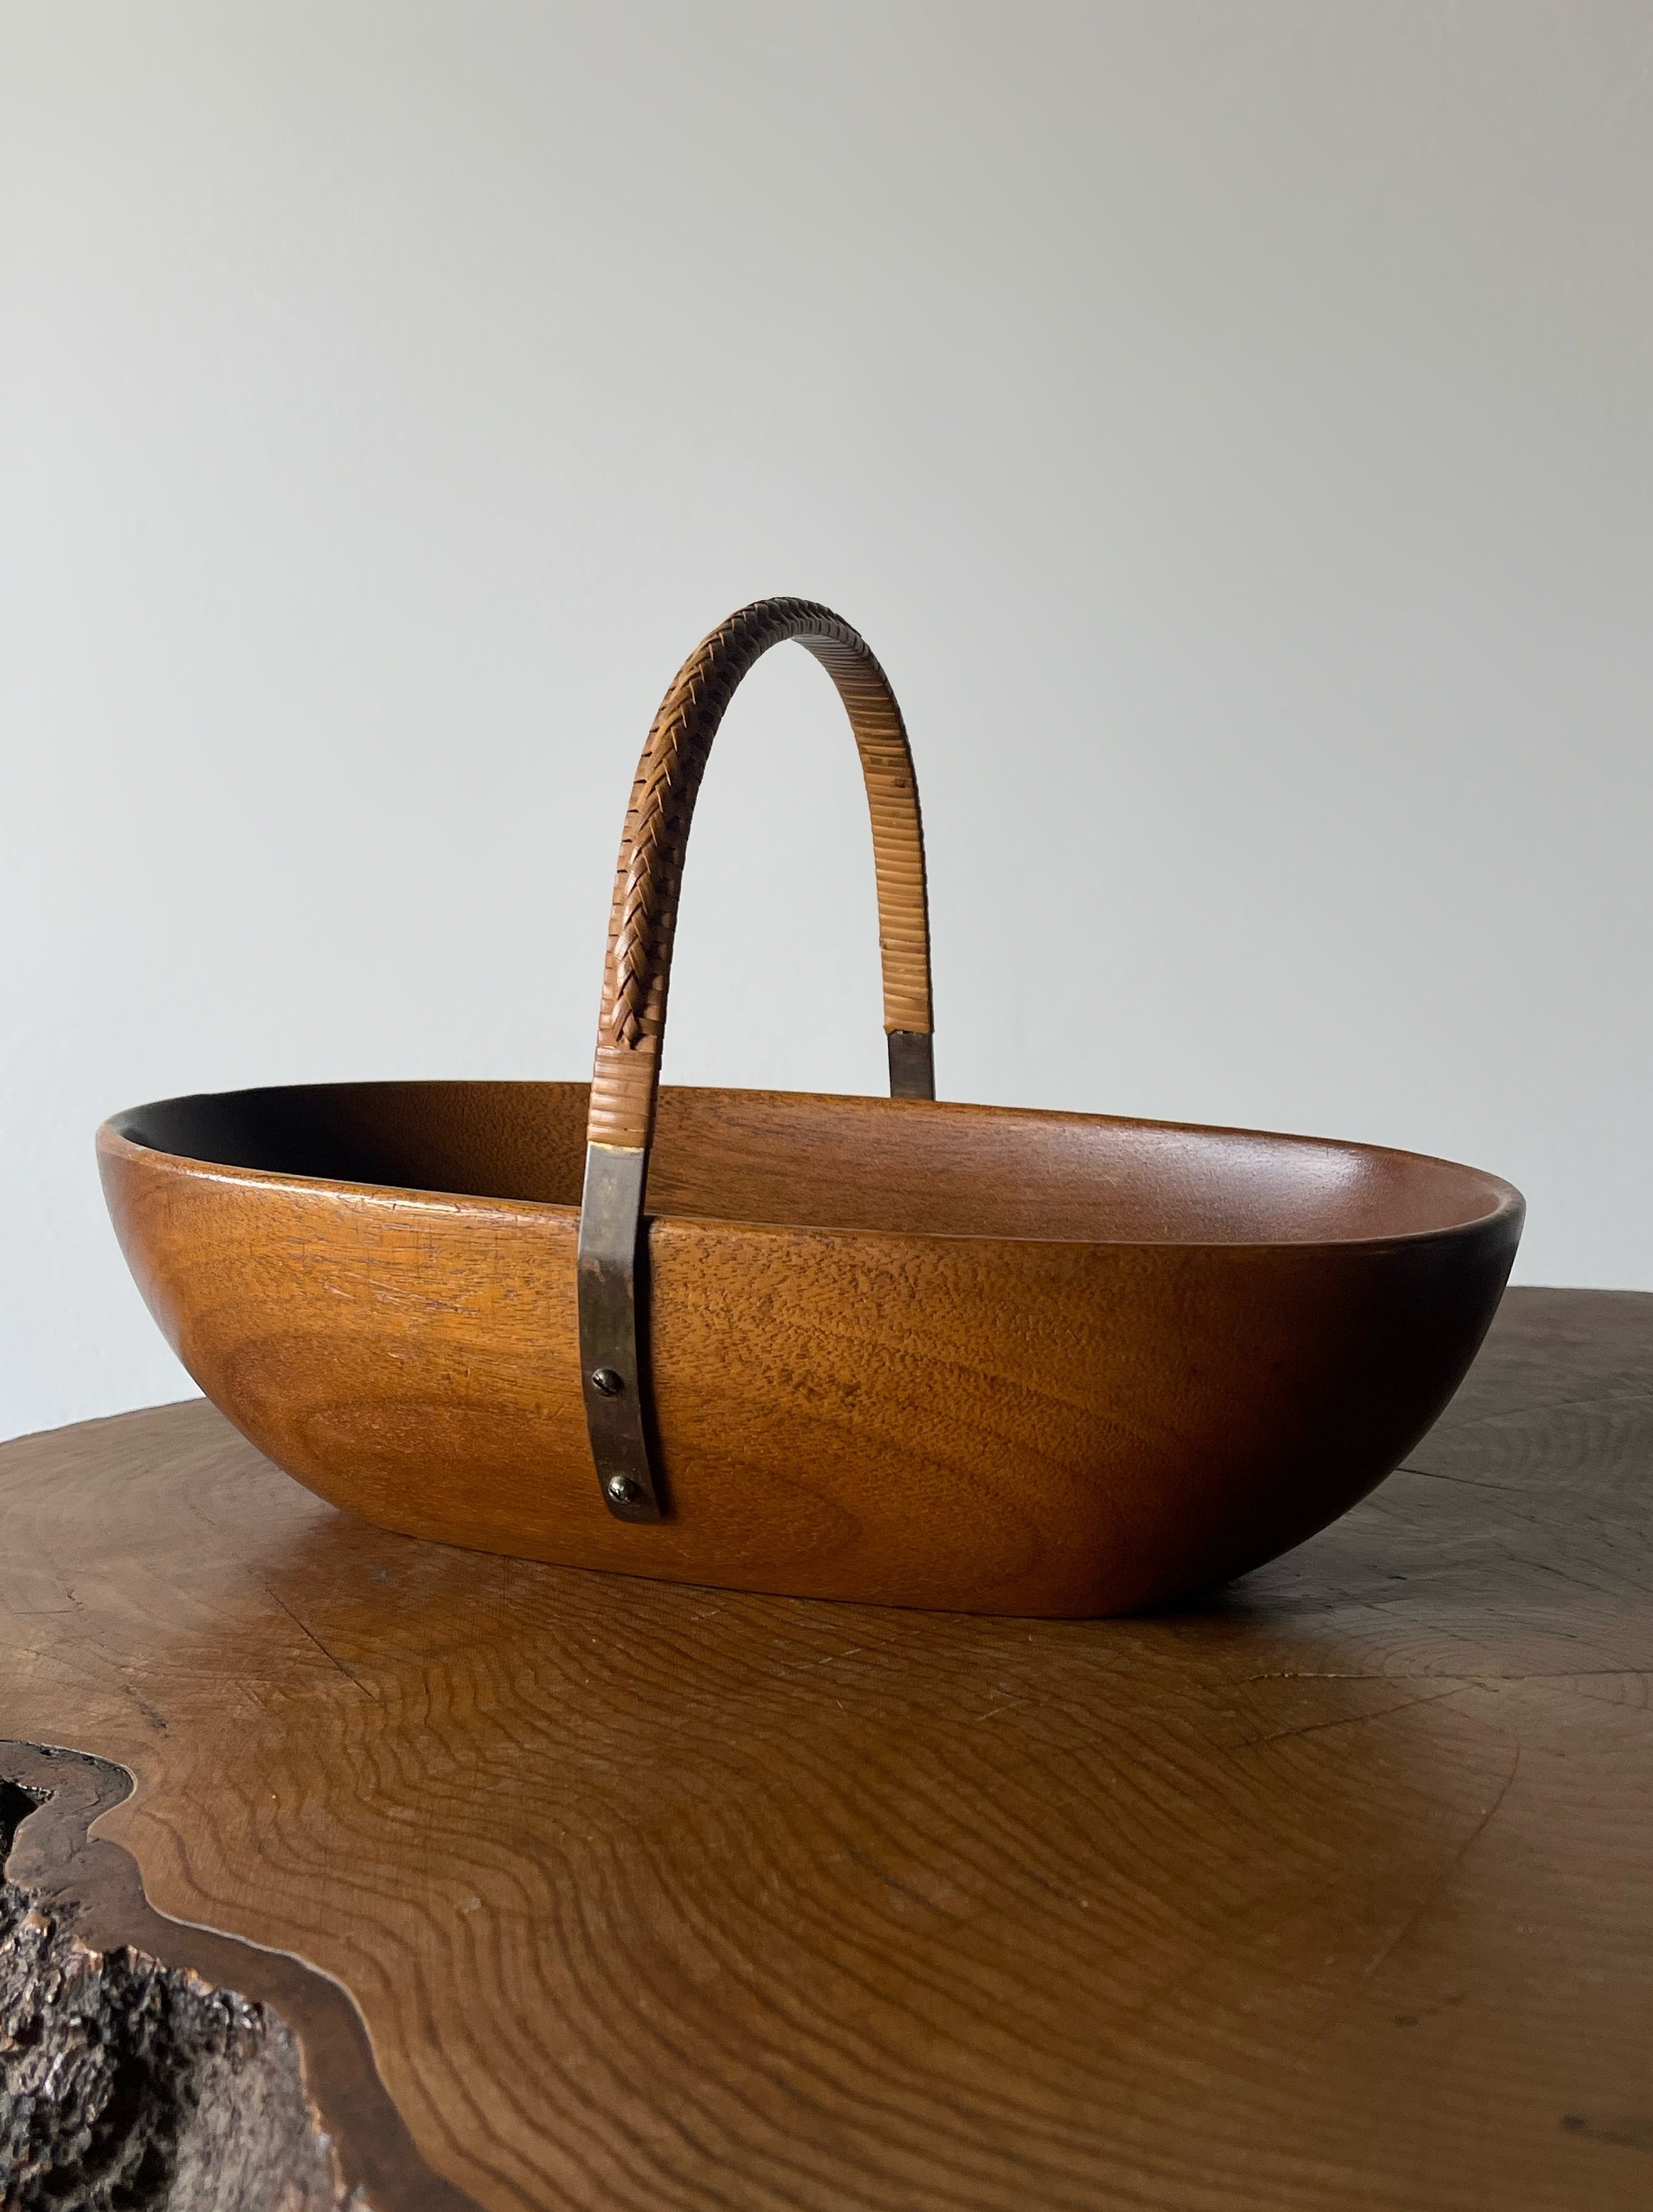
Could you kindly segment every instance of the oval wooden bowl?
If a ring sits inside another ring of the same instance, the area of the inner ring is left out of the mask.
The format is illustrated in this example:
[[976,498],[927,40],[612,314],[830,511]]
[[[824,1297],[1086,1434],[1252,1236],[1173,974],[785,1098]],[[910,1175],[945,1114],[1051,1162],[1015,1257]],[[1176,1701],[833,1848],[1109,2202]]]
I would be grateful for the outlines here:
[[156,1319],[199,1385],[268,1456],[325,1498],[406,1534],[551,1560],[768,1591],[1024,1614],[1090,1614],[1140,1607],[1238,1573],[1310,1534],[1376,1484],[1432,1422],[1460,1381],[1496,1309],[1520,1234],[1521,1198],[1495,1176],[1414,1155],[1297,1138],[959,1105],[666,1088],[660,1097],[647,1237],[653,1401],[670,1511],[648,1526],[611,1518],[594,1480],[582,1409],[575,1279],[587,1088],[575,1085],[428,1083],[267,1090],[139,1108],[100,1133],[102,1175],[122,1246]]
[[[744,608],[702,642],[665,696],[639,764],[619,851],[592,1084],[368,1084],[173,1100],[119,1117],[99,1135],[104,1184],[125,1251],[153,1312],[202,1389],[277,1462],[328,1499],[407,1534],[550,1560],[767,1591],[985,1611],[1070,1615],[1139,1608],[1243,1571],[1323,1526],[1389,1472],[1445,1405],[1488,1327],[1515,1254],[1523,1206],[1509,1185],[1468,1168],[1373,1148],[1248,1133],[935,1103],[924,846],[908,737],[887,678],[857,633],[818,604],[780,599]],[[803,642],[837,685],[860,754],[873,832],[891,1101],[659,1088],[672,945],[693,803],[721,714],[752,662],[785,638]]]

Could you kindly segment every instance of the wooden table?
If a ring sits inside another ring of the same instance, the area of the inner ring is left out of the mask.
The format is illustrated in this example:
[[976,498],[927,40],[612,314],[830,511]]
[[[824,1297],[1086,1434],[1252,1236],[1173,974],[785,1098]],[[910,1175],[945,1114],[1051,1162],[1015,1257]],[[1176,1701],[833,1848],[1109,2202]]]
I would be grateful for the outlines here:
[[[57,1795],[19,1828],[8,1871],[34,1900],[27,1941],[116,1948],[124,1934],[203,1979],[160,1981],[186,2011],[210,1983],[264,2001],[295,2028],[334,2149],[289,2201],[327,2203],[355,2178],[381,2206],[797,2208],[965,2209],[1641,2208],[1653,2202],[1653,1625],[1647,1543],[1653,1455],[1653,1296],[1515,1291],[1461,1398],[1406,1468],[1334,1528],[1212,1600],[1155,1617],[1080,1625],[922,1615],[666,1588],[417,1545],[336,1515],[276,1472],[199,1402],[21,1440],[0,1449],[0,1773]],[[196,2158],[215,2100],[280,2105],[280,2022],[246,2008],[176,2060],[196,2069],[160,2160]],[[95,1755],[44,1762],[27,1742]]]

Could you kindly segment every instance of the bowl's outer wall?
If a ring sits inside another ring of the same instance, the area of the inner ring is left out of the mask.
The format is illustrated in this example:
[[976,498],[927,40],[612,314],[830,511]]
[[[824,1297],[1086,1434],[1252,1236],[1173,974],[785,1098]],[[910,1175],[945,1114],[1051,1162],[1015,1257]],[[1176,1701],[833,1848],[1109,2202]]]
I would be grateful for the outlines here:
[[122,1247],[151,1311],[200,1388],[278,1465],[328,1500],[410,1535],[568,1564],[776,1593],[1030,1615],[1090,1615],[1140,1608],[1232,1577],[1300,1540],[1346,1509],[1395,1466],[1455,1390],[1495,1312],[1520,1237],[1520,1203],[1440,1234],[1379,1243],[1263,1245],[1091,1244],[656,1219],[647,1247],[653,1395],[671,1510],[658,1526],[617,1522],[601,1504],[584,1425],[575,1304],[576,1213],[552,1206],[342,1186],[179,1159],[105,1130],[99,1136],[104,1185]]

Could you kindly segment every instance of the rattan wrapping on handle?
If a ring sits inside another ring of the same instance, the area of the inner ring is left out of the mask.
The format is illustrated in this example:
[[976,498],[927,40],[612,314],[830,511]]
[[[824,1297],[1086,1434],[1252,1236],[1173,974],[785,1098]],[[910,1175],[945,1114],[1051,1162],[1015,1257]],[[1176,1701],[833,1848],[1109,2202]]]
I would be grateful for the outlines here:
[[933,1030],[926,880],[921,816],[910,752],[899,708],[883,670],[859,634],[823,605],[776,598],[744,607],[708,636],[684,665],[662,702],[644,747],[625,823],[617,872],[588,1124],[589,1143],[629,1151],[645,1149],[652,1138],[672,946],[684,856],[696,798],[717,729],[739,682],[766,650],[789,639],[805,644],[831,676],[850,719],[864,773],[873,835],[883,969],[884,1029],[927,1034]]

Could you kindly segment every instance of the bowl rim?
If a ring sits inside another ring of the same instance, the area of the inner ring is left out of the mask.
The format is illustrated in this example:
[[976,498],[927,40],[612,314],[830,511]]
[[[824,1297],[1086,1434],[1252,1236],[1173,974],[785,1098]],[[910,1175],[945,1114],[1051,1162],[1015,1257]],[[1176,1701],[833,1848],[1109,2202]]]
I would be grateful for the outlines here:
[[[1506,1223],[1520,1236],[1527,1204],[1520,1189],[1492,1171],[1440,1156],[1358,1140],[1223,1124],[1205,1124],[1052,1109],[722,1085],[678,1085],[661,1090],[714,1097],[857,1106],[896,1115],[983,1115],[1006,1121],[1121,1127],[1200,1138],[1237,1138],[1447,1170],[1481,1183],[1490,1201],[1485,1210],[1463,1219],[1419,1229],[1337,1238],[1093,1237],[968,1231],[916,1231],[648,1211],[648,1222],[767,1234],[946,1244],[1001,1244],[1079,1250],[1334,1253],[1395,1249],[1487,1234]],[[216,1181],[435,1206],[442,1211],[508,1212],[578,1222],[579,1204],[308,1175],[291,1170],[252,1168],[167,1150],[132,1133],[138,1118],[169,1108],[287,1092],[501,1087],[589,1089],[580,1079],[526,1078],[380,1078],[242,1086],[233,1091],[188,1092],[140,1103],[110,1115],[98,1127],[95,1141],[100,1155],[119,1148],[146,1158],[167,1161]]]

